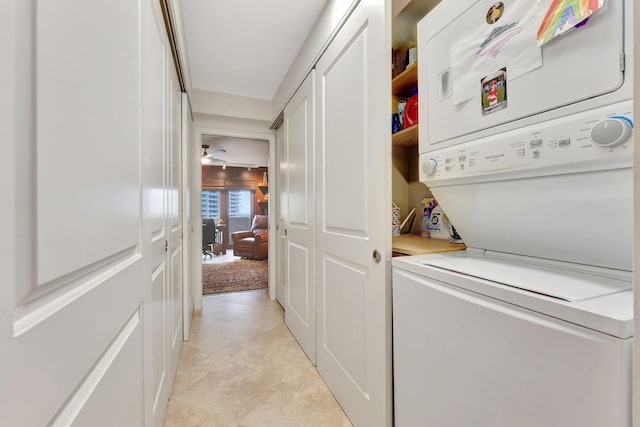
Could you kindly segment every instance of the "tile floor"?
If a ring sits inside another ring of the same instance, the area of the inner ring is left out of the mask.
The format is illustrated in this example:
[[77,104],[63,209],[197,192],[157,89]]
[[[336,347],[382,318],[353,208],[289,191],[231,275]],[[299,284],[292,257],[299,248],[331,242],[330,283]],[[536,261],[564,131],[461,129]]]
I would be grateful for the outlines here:
[[268,300],[266,290],[258,290],[207,296],[203,297],[203,310],[193,318],[191,339],[183,344],[175,381],[165,420],[165,427],[181,426],[244,427],[351,427],[350,422],[322,380],[284,324],[284,313],[278,302]]

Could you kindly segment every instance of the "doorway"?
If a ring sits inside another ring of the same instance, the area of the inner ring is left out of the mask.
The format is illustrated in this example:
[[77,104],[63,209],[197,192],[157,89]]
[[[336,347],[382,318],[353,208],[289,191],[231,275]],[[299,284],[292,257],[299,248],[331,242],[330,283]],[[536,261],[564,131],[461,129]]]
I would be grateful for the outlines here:
[[[205,295],[267,288],[269,283],[268,254],[268,177],[269,143],[265,140],[254,140],[202,135],[201,200],[202,234],[202,294]],[[257,224],[265,228],[260,230]]]

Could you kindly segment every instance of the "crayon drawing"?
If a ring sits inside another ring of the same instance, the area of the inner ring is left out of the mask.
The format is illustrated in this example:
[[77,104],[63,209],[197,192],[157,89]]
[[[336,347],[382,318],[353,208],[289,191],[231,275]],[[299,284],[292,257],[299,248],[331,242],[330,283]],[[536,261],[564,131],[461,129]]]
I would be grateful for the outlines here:
[[574,28],[582,26],[594,13],[603,8],[605,0],[553,0],[537,32],[537,45],[541,46],[547,43],[557,36],[561,35]]

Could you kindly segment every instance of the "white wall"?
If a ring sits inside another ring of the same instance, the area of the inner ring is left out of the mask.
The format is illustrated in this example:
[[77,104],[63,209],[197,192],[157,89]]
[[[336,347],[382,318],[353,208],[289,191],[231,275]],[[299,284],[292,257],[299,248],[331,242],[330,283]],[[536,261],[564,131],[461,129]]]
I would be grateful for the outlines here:
[[245,119],[266,121],[270,122],[272,105],[271,101],[207,91],[197,89],[193,89],[190,94],[191,102],[194,113]]
[[[253,133],[257,132],[272,133],[275,132],[269,128],[271,122],[264,120],[259,120],[237,117],[232,117],[221,115],[215,115],[199,113],[194,113],[194,127],[197,128],[223,129],[243,133]],[[200,141],[197,137],[195,142],[200,148]]]

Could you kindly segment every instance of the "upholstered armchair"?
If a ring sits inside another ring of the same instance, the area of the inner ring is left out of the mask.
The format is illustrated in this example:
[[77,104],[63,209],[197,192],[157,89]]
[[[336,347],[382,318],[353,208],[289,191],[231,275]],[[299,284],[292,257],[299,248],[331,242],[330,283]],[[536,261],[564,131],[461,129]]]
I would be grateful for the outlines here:
[[261,260],[268,257],[268,216],[264,215],[255,215],[252,222],[251,230],[241,231],[235,232],[230,235],[233,242],[234,255],[252,259]]

